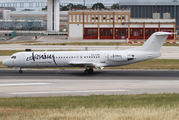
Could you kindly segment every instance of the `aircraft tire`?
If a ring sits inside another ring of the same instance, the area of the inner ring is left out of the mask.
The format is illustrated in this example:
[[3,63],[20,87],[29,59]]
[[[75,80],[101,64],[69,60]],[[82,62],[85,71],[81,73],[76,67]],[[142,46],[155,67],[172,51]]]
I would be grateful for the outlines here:
[[22,70],[19,70],[19,73],[22,73]]
[[84,73],[87,74],[89,73],[89,70],[85,70]]
[[93,69],[89,69],[89,73],[93,73]]

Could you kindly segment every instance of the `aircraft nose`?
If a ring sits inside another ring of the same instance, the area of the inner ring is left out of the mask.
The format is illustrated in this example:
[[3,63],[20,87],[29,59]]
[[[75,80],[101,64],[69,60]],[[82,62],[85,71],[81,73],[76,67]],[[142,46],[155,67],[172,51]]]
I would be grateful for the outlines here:
[[1,63],[6,66],[8,65],[8,64],[7,60],[5,60]]

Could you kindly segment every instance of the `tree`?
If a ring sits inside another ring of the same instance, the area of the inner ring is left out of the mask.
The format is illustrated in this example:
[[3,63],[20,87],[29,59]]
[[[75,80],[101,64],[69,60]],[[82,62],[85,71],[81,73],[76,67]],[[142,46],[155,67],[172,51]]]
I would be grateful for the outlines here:
[[104,9],[106,7],[102,4],[104,3],[96,3],[95,5],[94,3],[91,9],[99,9],[97,8],[101,9]]
[[[64,6],[60,5],[60,11],[68,11],[70,9],[86,9],[87,7],[80,4],[76,5],[75,5],[71,3],[70,3],[66,6]],[[47,10],[47,6],[44,8],[42,8],[42,11]]]
[[120,7],[119,3],[115,3],[117,4],[113,4],[111,7],[111,9],[120,9]]
[[86,9],[87,7],[81,4],[79,4],[74,6],[78,9]]
[[86,9],[87,7],[80,4],[76,5],[75,5],[71,3],[70,3],[66,6],[70,9]]
[[64,6],[60,5],[60,11],[68,11],[70,9],[66,6]]
[[44,8],[42,8],[42,11],[46,11],[47,10],[47,6]]
[[74,7],[75,6],[71,3],[70,3],[66,6],[70,9],[73,9]]

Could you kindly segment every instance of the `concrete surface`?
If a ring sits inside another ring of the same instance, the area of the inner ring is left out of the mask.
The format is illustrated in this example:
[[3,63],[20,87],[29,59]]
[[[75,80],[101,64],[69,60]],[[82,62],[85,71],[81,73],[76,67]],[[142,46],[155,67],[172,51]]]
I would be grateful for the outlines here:
[[102,94],[106,95],[121,94],[138,94],[147,93],[151,94],[164,93],[179,93],[179,71],[177,70],[95,70],[93,74],[89,74],[87,75],[83,73],[83,70],[31,70],[33,69],[27,70],[23,70],[23,74],[19,74],[17,70],[4,69],[0,69],[0,97],[13,97],[17,96],[24,97],[52,96],[81,95],[93,95],[91,94],[97,95]]

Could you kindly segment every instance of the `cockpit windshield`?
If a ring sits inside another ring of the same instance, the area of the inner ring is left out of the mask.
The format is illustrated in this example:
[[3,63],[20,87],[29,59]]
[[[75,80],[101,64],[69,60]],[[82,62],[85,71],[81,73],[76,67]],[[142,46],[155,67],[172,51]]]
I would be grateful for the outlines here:
[[16,56],[12,56],[11,59],[16,59]]

